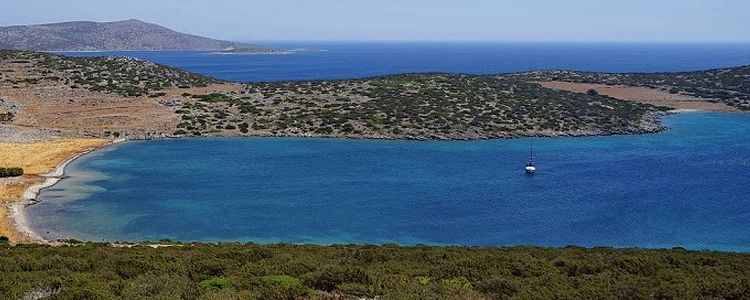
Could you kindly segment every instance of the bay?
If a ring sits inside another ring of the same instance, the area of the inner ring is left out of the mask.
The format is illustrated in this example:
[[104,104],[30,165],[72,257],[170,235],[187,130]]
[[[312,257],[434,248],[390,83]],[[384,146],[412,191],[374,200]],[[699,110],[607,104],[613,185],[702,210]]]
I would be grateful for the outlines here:
[[[97,241],[174,239],[184,241],[234,241],[308,243],[376,243],[507,246],[525,244],[543,246],[685,247],[692,249],[750,251],[750,187],[747,182],[750,171],[750,115],[719,113],[687,113],[664,118],[671,130],[653,135],[473,141],[390,141],[300,138],[208,138],[128,142],[86,155],[68,165],[66,178],[40,195],[43,202],[26,209],[32,229],[47,239],[72,238]],[[539,172],[531,177],[523,173],[523,163],[533,142]]]

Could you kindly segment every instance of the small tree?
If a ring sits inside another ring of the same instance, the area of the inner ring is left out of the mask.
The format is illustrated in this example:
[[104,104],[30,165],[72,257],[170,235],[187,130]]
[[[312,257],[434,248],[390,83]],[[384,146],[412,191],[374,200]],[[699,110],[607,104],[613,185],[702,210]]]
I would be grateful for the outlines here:
[[20,176],[24,174],[24,170],[21,168],[15,167],[13,168],[0,168],[0,178],[9,177],[15,177]]
[[594,89],[589,89],[587,92],[588,95],[593,96],[597,96],[600,94]]
[[0,122],[6,123],[4,122],[9,122],[13,121],[14,117],[15,117],[14,113],[10,112],[5,112],[7,113],[0,113]]

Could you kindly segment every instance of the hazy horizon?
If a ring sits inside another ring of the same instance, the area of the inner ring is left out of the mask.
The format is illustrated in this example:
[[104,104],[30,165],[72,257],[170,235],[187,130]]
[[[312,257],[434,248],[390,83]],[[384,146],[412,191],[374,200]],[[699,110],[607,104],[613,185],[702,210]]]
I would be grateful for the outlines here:
[[434,42],[584,42],[705,43],[709,42],[750,43],[750,19],[743,15],[750,10],[750,2],[738,0],[698,0],[694,1],[660,0],[610,1],[594,0],[573,0],[567,1],[535,0],[528,1],[454,0],[361,1],[323,0],[312,2],[281,0],[272,2],[258,1],[219,0],[208,3],[201,1],[158,1],[135,0],[125,3],[118,1],[101,1],[93,2],[81,0],[63,1],[41,0],[33,1],[8,0],[0,2],[0,10],[5,12],[0,26],[39,24],[81,20],[92,21],[109,21],[137,19],[165,26],[178,31],[222,39],[238,41],[379,41],[402,42],[415,41]]

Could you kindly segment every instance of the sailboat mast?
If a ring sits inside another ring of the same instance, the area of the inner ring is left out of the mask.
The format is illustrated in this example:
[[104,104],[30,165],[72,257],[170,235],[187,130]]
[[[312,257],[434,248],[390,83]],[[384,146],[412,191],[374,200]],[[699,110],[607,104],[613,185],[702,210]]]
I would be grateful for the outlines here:
[[530,154],[530,160],[533,160],[533,140],[531,141]]

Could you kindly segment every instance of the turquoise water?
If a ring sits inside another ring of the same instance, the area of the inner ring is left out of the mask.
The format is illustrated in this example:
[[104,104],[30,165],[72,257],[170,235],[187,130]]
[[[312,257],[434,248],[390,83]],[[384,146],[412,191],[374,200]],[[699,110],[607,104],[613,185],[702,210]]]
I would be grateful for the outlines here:
[[185,241],[238,241],[306,243],[374,243],[474,245],[608,246],[671,247],[741,251],[750,251],[750,114],[690,113],[665,118],[671,130],[655,135],[572,138],[533,138],[539,172],[527,177],[522,170],[532,139],[446,142],[388,141],[296,138],[216,138],[128,142],[87,155],[69,165],[66,179],[41,194],[42,203],[27,210],[32,229],[49,239],[70,238],[89,240],[155,240],[167,238]]

